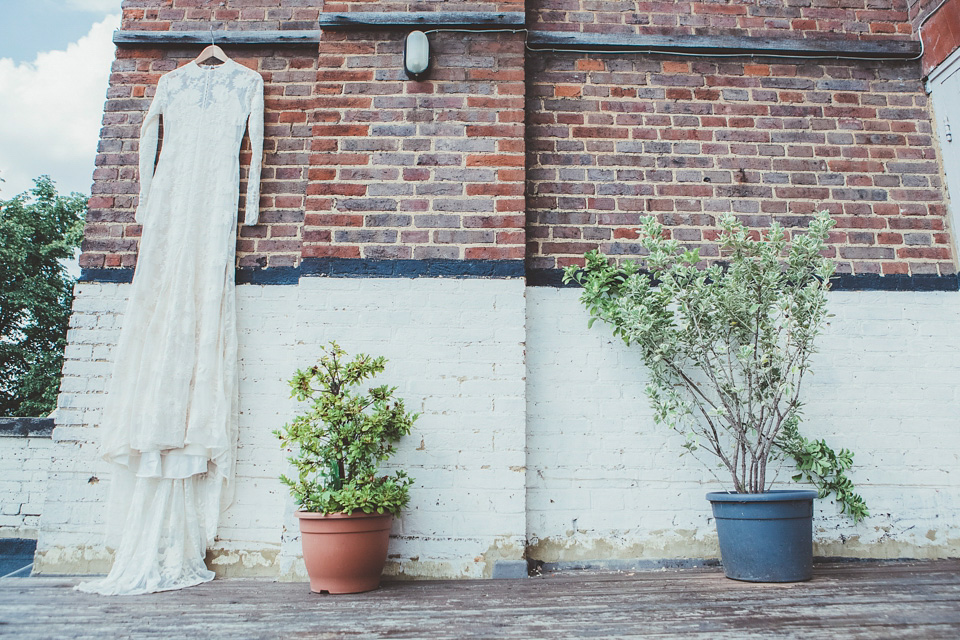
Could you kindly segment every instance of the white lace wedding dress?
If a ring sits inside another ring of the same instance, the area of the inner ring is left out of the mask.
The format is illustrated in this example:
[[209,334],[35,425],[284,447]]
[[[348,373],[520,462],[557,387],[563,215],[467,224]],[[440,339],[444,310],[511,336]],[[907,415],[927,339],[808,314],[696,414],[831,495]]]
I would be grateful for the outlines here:
[[[215,538],[221,507],[230,503],[229,490],[234,473],[238,405],[237,343],[234,281],[239,179],[239,149],[246,128],[253,146],[245,209],[245,225],[257,224],[263,131],[263,81],[259,74],[229,59],[221,65],[207,67],[192,62],[162,77],[142,127],[140,143],[140,200],[135,219],[142,224],[142,237],[129,303],[115,355],[114,373],[103,412],[101,453],[114,464],[108,544],[116,549],[114,564],[107,578],[78,585],[81,590],[106,594],[135,594],[182,588],[214,579],[204,563],[206,548]],[[154,172],[160,117],[163,121],[163,147]]]

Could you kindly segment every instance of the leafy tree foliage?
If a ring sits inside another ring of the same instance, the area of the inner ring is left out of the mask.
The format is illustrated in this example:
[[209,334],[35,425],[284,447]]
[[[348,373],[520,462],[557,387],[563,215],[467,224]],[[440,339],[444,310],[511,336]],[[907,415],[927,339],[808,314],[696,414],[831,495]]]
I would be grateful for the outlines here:
[[418,415],[406,412],[403,401],[394,397],[395,387],[382,386],[370,388],[365,395],[356,389],[365,380],[383,371],[387,361],[383,358],[359,354],[350,362],[345,361],[346,352],[334,341],[325,349],[318,364],[305,370],[299,370],[290,381],[291,396],[308,403],[307,408],[290,423],[274,433],[293,455],[288,459],[298,472],[296,480],[281,475],[280,480],[287,485],[301,510],[326,514],[362,512],[398,514],[409,501],[409,486],[413,481],[402,470],[391,475],[379,475],[379,465],[395,452],[394,443],[409,433]]
[[62,261],[72,257],[81,240],[87,199],[78,194],[59,196],[50,177],[40,176],[31,190],[6,201],[0,200],[0,416],[42,416],[55,408],[72,300],[73,279],[68,276]]
[[809,441],[798,432],[802,409],[800,388],[827,312],[827,293],[835,265],[821,254],[833,222],[825,211],[812,220],[806,233],[795,233],[788,248],[785,230],[775,224],[759,238],[749,231],[732,215],[722,217],[719,242],[729,262],[701,268],[698,250],[684,250],[678,241],[664,237],[664,228],[651,216],[642,224],[640,242],[648,252],[645,272],[631,260],[616,267],[600,252],[587,253],[585,267],[570,266],[565,272],[564,281],[583,285],[582,300],[592,317],[611,324],[614,334],[640,349],[651,376],[647,391],[657,421],[685,435],[687,451],[704,450],[716,457],[729,475],[736,493],[758,493],[768,490],[774,474],[768,472],[768,461],[792,457],[800,472],[793,479],[813,482],[822,498],[832,493],[843,511],[858,521],[869,513],[845,472],[851,467],[853,454],[844,449],[835,453],[823,440]]

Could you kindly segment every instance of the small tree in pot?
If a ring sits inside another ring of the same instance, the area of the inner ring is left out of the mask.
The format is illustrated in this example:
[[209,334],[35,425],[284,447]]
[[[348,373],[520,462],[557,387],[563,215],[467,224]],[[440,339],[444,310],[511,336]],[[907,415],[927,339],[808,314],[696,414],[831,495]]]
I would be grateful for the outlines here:
[[[584,267],[568,266],[563,281],[580,283],[584,289],[581,299],[591,315],[590,325],[598,318],[612,325],[614,334],[640,349],[651,376],[647,391],[657,423],[668,425],[686,436],[685,447],[694,454],[704,450],[716,458],[732,482],[733,494],[710,493],[720,530],[722,554],[727,575],[744,579],[783,581],[809,578],[812,553],[811,524],[791,546],[807,546],[799,567],[783,572],[750,569],[737,574],[725,550],[723,512],[731,502],[739,511],[745,501],[788,498],[791,513],[812,514],[812,497],[833,494],[842,510],[858,521],[867,515],[867,507],[845,474],[852,464],[852,454],[845,449],[835,452],[823,440],[809,441],[798,430],[802,408],[799,391],[826,316],[826,294],[835,265],[821,254],[833,222],[825,211],[812,219],[806,234],[794,234],[788,249],[785,231],[776,223],[761,237],[745,229],[733,215],[722,216],[718,241],[728,263],[699,268],[699,250],[683,250],[678,241],[666,238],[663,227],[651,216],[642,223],[640,241],[649,254],[645,259],[646,273],[632,260],[616,266],[598,251],[587,253]],[[769,490],[774,478],[770,462],[787,457],[797,462],[798,472],[793,479],[812,481],[818,492],[793,492],[779,496]],[[759,553],[754,547],[745,553],[755,559]],[[784,555],[779,546],[772,555]]]
[[280,480],[288,486],[298,506],[304,556],[313,592],[352,593],[377,589],[385,562],[392,518],[409,503],[409,487],[412,481],[402,470],[390,475],[379,475],[379,465],[395,453],[395,443],[410,431],[418,415],[406,411],[402,400],[394,397],[395,387],[382,386],[370,388],[365,395],[355,390],[361,383],[384,370],[386,359],[360,354],[350,362],[345,361],[346,352],[335,342],[330,342],[317,365],[297,372],[290,381],[292,397],[309,403],[307,409],[275,434],[293,455],[287,459],[298,471],[296,479],[281,475]]

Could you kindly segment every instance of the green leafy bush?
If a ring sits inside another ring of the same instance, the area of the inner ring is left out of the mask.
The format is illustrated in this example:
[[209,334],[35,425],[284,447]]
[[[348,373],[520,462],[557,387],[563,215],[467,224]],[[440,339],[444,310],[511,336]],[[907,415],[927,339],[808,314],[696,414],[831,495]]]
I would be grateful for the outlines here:
[[858,521],[869,513],[845,472],[852,464],[852,452],[835,452],[822,441],[809,441],[799,434],[801,381],[808,372],[815,342],[826,316],[826,294],[835,265],[821,254],[833,222],[825,211],[812,219],[806,234],[795,233],[788,249],[785,231],[776,223],[760,238],[745,229],[733,215],[722,216],[719,243],[728,263],[699,268],[699,250],[683,250],[678,241],[664,237],[664,229],[652,216],[642,223],[640,241],[649,254],[645,259],[646,273],[632,260],[615,266],[600,251],[589,252],[584,267],[567,267],[563,280],[583,286],[581,300],[591,315],[590,326],[598,318],[610,324],[615,335],[639,347],[651,375],[647,391],[657,423],[668,425],[684,435],[688,452],[704,450],[715,456],[730,476],[735,492],[756,493],[768,490],[776,474],[769,472],[768,461],[793,457],[800,472],[793,479],[813,482],[822,498],[833,492],[842,510]]
[[396,387],[381,386],[368,389],[365,395],[354,390],[365,380],[382,372],[387,361],[382,357],[375,358],[362,354],[345,363],[346,352],[334,341],[324,349],[318,364],[305,370],[298,370],[290,381],[291,396],[309,403],[305,411],[275,434],[292,454],[288,459],[298,472],[297,479],[280,476],[302,510],[327,514],[360,512],[397,514],[409,503],[409,487],[412,481],[402,470],[390,475],[379,475],[379,465],[395,453],[394,443],[409,433],[418,415],[406,412],[402,399],[393,398]]
[[52,180],[45,175],[35,180],[34,188],[9,200],[0,200],[0,416],[43,416],[54,410],[59,386],[75,279],[68,275],[64,262],[72,257],[82,238],[87,199],[79,194],[59,195]]

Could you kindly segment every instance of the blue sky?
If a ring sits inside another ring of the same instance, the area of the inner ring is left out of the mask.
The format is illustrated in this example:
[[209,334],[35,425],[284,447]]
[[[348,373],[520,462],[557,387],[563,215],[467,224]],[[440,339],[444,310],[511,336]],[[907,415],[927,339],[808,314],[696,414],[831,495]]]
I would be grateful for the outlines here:
[[121,0],[0,0],[0,115],[0,199],[8,198],[32,187],[32,179],[42,174],[50,174],[61,192],[77,191],[89,195],[107,81],[114,50],[109,36],[118,27]]
[[0,57],[11,58],[15,63],[32,62],[39,52],[66,48],[67,44],[78,40],[89,32],[94,23],[101,21],[110,13],[118,13],[122,0],[90,0],[86,1],[52,0],[0,0],[0,16],[3,26],[3,36],[0,40]]

